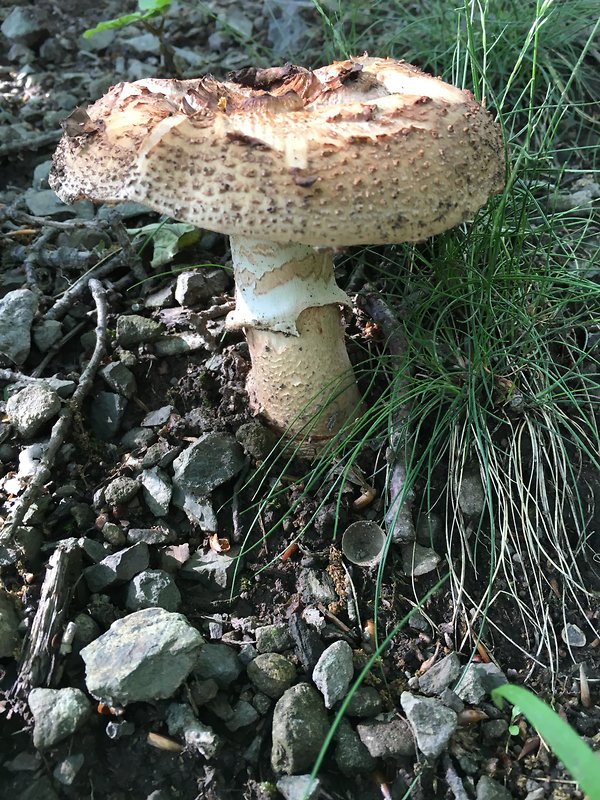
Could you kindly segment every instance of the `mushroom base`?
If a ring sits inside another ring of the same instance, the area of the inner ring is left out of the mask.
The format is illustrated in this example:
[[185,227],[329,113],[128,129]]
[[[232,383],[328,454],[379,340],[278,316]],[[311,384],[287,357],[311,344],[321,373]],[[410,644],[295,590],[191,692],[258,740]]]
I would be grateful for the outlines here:
[[347,421],[357,416],[362,409],[361,399],[344,343],[344,329],[338,305],[306,308],[297,319],[298,336],[249,328],[246,332],[252,363],[247,385],[251,407],[254,413],[260,413],[274,427],[291,435],[316,442],[329,439],[338,432]]

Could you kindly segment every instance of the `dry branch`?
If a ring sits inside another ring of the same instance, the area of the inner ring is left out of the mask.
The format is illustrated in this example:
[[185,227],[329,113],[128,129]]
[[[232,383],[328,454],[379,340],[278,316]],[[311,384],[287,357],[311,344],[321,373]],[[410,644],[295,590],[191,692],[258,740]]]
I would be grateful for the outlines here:
[[29,508],[36,499],[41,489],[51,478],[54,461],[69,429],[74,415],[80,412],[83,401],[91,388],[96,373],[106,349],[106,335],[107,313],[105,290],[97,280],[91,279],[88,284],[95,302],[97,314],[96,343],[92,356],[82,373],[78,386],[68,404],[63,407],[58,420],[53,426],[48,446],[37,470],[27,488],[17,502],[6,524],[0,534],[0,542],[7,542],[13,539]]

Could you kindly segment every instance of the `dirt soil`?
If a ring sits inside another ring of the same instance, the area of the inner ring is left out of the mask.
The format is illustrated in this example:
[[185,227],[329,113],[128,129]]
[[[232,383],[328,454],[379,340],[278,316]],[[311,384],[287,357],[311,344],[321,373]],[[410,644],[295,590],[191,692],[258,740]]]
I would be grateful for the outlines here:
[[[139,27],[107,38],[105,46],[82,44],[81,31],[103,18],[123,14],[123,3],[43,2],[32,4],[44,22],[29,43],[0,37],[0,110],[4,132],[0,141],[1,297],[34,281],[39,292],[38,320],[56,305],[63,292],[101,259],[111,262],[101,277],[106,292],[108,347],[85,400],[74,411],[61,448],[27,522],[44,540],[2,570],[3,587],[17,602],[21,636],[31,635],[50,554],[58,541],[72,536],[104,546],[106,522],[123,532],[167,526],[176,557],[210,547],[210,534],[176,507],[158,521],[139,495],[123,506],[110,506],[98,499],[114,478],[132,476],[152,445],[177,453],[207,432],[236,435],[245,423],[260,424],[249,413],[243,384],[250,364],[242,336],[224,330],[224,314],[232,305],[232,284],[227,270],[198,306],[179,307],[172,295],[179,270],[199,264],[228,267],[229,253],[224,238],[205,232],[158,269],[151,266],[152,245],[138,253],[124,230],[156,222],[157,216],[133,208],[127,218],[96,214],[89,203],[52,210],[46,182],[48,163],[61,132],[60,120],[115,82],[163,72],[156,44],[140,41]],[[364,482],[348,480],[338,492],[338,476],[330,470],[305,493],[308,463],[294,458],[284,467],[263,463],[272,441],[261,427],[258,446],[246,446],[246,472],[215,490],[212,504],[218,519],[218,537],[237,549],[243,541],[247,554],[230,591],[206,591],[174,571],[182,602],[178,610],[208,639],[239,647],[255,643],[254,628],[293,621],[310,607],[320,617],[323,644],[342,639],[352,646],[357,671],[372,654],[372,621],[375,616],[375,571],[352,566],[341,557],[340,536],[351,521],[383,518],[385,441],[366,445],[356,467],[378,497],[363,507]],[[148,733],[165,735],[166,701],[133,704],[125,709],[102,709],[76,734],[39,754],[32,742],[32,716],[18,682],[23,678],[23,657],[0,658],[0,797],[180,800],[277,797],[270,759],[271,708],[253,725],[231,732],[213,709],[201,715],[226,741],[217,758],[207,761],[187,747],[173,751],[149,745]],[[410,757],[379,761],[375,772],[348,777],[329,753],[320,772],[324,798],[401,798],[418,773],[412,796],[425,799],[473,797],[481,775],[492,776],[513,798],[582,798],[556,760],[521,718],[516,731],[495,737],[482,735],[482,722],[511,719],[508,711],[498,711],[488,697],[469,705],[446,752],[437,761]],[[494,661],[512,682],[528,682],[542,697],[561,697],[555,707],[581,734],[598,742],[599,708],[581,699],[579,664],[583,663],[593,690],[600,675],[600,643],[588,634],[575,663],[566,646],[555,654],[554,674],[536,666],[534,632],[511,630],[521,650],[486,631],[479,646],[462,621],[452,618],[453,599],[444,585],[395,636],[366,682],[379,691],[384,710],[402,713],[399,698],[415,675],[459,646],[462,663]],[[197,65],[189,54],[176,57],[176,64],[187,74],[213,71],[217,78],[293,38],[307,65],[314,65],[323,34],[317,14],[278,3],[279,27],[266,15],[261,2],[212,4],[210,14],[184,5],[180,19],[169,18],[166,29],[170,45],[201,56]],[[115,337],[118,319],[135,313],[161,323],[168,334],[200,333],[206,345],[172,357],[158,354],[151,340],[132,345],[128,366],[137,384],[114,434],[98,437],[93,398],[107,389],[100,370],[124,357]],[[79,381],[95,344],[95,305],[85,282],[61,312],[61,339],[47,348],[34,343],[25,362],[0,368],[3,388],[33,376]],[[445,564],[413,581],[402,572],[400,554],[392,547],[379,598],[378,626],[383,639],[439,579]],[[3,517],[8,521],[28,483],[16,486],[20,460],[30,443],[3,419],[1,440]],[[85,688],[83,665],[77,653],[57,655],[61,636],[56,634],[51,685]],[[351,356],[359,357],[353,341],[377,349],[377,326],[359,309],[349,324]],[[96,600],[82,579],[71,583],[65,620],[92,613]],[[108,589],[96,621],[102,630],[127,613],[122,588]],[[164,421],[146,426],[153,438],[124,440],[152,411],[170,406]],[[83,754],[84,764],[70,783],[58,778],[55,770],[72,754]],[[559,627],[569,622],[583,629],[587,622],[572,612],[565,621],[560,603],[549,598],[549,619]],[[304,583],[308,568],[333,590],[333,597],[310,595]],[[228,687],[230,706],[248,695],[248,682],[242,678]],[[497,618],[514,628],[515,609],[497,605]],[[240,43],[240,31],[250,24],[255,53]],[[308,680],[298,650],[290,654],[300,680]],[[106,734],[109,724],[131,723],[128,735]],[[161,565],[161,548],[151,544],[151,565]],[[272,499],[256,517],[257,502],[272,489]],[[82,555],[81,570],[94,562],[91,545]],[[340,285],[348,285],[351,266],[339,272]],[[49,422],[33,440],[52,434]],[[2,7],[0,18],[6,18],[12,7]],[[45,220],[66,225],[47,228]],[[285,26],[285,9],[294,19]]]

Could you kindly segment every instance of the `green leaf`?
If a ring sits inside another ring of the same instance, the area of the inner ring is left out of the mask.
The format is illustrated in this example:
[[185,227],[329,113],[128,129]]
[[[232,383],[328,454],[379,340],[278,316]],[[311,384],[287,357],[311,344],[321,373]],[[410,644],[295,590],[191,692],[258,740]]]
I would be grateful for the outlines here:
[[142,18],[142,14],[136,11],[135,13],[124,15],[118,18],[103,21],[99,23],[94,27],[83,32],[83,38],[87,39],[105,30],[121,28],[133,23],[140,21]]
[[138,0],[138,6],[139,10],[144,12],[163,13],[168,9],[171,4],[172,0]]
[[600,800],[600,758],[578,735],[572,727],[558,716],[549,706],[528,690],[519,686],[506,684],[492,690],[492,698],[498,707],[502,708],[502,698],[519,707],[520,711],[528,720],[564,765],[590,800]]
[[165,13],[171,5],[172,0],[138,0],[138,5],[139,11],[116,18],[99,22],[96,26],[83,32],[83,38],[88,39],[100,32],[112,29],[118,29],[153,17],[157,15]]
[[168,222],[160,222],[147,225],[141,228],[129,229],[128,233],[144,238],[143,245],[151,239],[153,246],[153,255],[151,266],[156,268],[171,262],[174,256],[181,251],[197,242],[200,236],[200,231],[194,226],[186,223]]

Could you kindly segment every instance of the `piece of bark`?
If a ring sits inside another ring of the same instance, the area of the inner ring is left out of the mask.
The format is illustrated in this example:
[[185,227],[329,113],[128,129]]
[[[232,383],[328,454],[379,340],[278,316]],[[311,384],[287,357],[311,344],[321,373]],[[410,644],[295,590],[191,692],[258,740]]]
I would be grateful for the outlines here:
[[11,691],[11,697],[25,699],[32,688],[40,687],[53,688],[57,686],[61,676],[60,645],[67,619],[69,606],[75,584],[80,576],[81,568],[81,552],[76,539],[72,538],[59,542],[49,561],[42,586],[39,604],[30,630],[25,639],[16,680]]

